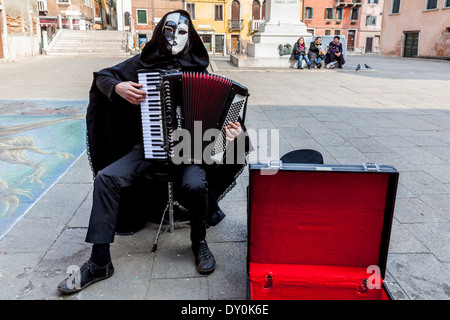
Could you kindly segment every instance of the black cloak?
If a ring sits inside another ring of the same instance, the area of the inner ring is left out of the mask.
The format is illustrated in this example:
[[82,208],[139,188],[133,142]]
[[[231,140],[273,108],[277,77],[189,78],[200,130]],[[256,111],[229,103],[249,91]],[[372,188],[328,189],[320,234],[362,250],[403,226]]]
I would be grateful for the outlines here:
[[[123,81],[139,82],[137,71],[141,69],[162,70],[177,69],[183,71],[207,72],[206,69],[209,65],[209,57],[202,41],[197,33],[187,12],[183,10],[177,10],[168,13],[163,17],[154,30],[152,38],[146,45],[141,54],[134,56],[115,66],[94,73],[94,79],[90,90],[89,103],[86,116],[87,132],[87,150],[94,178],[99,171],[128,153],[134,146],[142,141],[142,130],[140,106],[131,104],[115,93],[114,89],[117,84]],[[145,184],[136,186],[134,190],[124,190],[121,200],[116,231],[120,233],[131,233],[142,227],[144,223],[152,219],[148,214],[162,214],[167,198],[167,189],[156,183],[147,181]],[[186,49],[174,56],[167,49],[167,42],[163,33],[163,28],[166,18],[169,13],[181,13],[189,18],[189,40]],[[215,165],[210,174],[208,182],[218,200],[222,199],[227,192],[235,185],[235,180],[242,171],[245,165],[245,160],[240,159],[240,164],[229,164]],[[246,154],[249,149],[248,137],[246,137]],[[149,192],[154,195],[148,204]],[[153,217],[155,222],[159,220],[160,215]]]

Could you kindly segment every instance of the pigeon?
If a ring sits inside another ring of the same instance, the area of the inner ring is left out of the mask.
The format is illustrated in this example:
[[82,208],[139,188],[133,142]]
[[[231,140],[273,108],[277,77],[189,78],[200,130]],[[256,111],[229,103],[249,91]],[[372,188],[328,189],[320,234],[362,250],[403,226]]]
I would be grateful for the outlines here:
[[365,66],[365,68],[369,69],[373,69],[371,67],[366,64],[364,64]]
[[360,70],[361,66],[360,68],[360,64],[358,64],[355,70],[357,71]]

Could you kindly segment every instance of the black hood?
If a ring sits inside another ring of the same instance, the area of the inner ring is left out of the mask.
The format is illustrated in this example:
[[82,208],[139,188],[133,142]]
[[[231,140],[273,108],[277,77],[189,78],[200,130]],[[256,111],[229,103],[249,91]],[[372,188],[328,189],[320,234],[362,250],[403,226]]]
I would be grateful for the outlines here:
[[[166,13],[154,29],[152,38],[145,46],[140,56],[140,61],[146,68],[153,69],[175,69],[182,68],[183,71],[204,71],[209,65],[209,56],[206,49],[193,24],[189,14],[184,10],[177,10]],[[189,38],[188,45],[183,51],[176,55],[173,55],[167,48],[167,41],[164,35],[163,29],[167,16],[172,13],[179,13],[184,15],[188,18],[189,24]]]

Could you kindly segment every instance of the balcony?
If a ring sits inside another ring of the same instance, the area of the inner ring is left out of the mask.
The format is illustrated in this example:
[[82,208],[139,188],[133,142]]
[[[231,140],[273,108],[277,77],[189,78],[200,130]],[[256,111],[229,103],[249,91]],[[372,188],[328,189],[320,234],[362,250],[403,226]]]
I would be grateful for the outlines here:
[[242,30],[243,26],[243,20],[241,19],[230,19],[229,22],[229,27],[230,31],[238,31]]
[[351,7],[360,6],[362,5],[362,1],[360,0],[335,0],[335,7],[344,7],[349,6]]
[[264,20],[251,20],[250,28],[251,32],[256,32],[258,31],[260,26],[262,26],[260,25],[266,21]]

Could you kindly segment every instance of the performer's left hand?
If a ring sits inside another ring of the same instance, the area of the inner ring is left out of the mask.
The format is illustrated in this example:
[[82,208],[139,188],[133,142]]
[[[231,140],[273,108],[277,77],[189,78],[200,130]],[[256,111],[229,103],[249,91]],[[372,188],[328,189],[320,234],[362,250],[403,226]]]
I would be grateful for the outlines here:
[[232,141],[237,137],[239,136],[242,131],[242,128],[240,123],[238,122],[228,122],[228,124],[225,128],[226,134],[227,135],[226,140],[228,141]]

